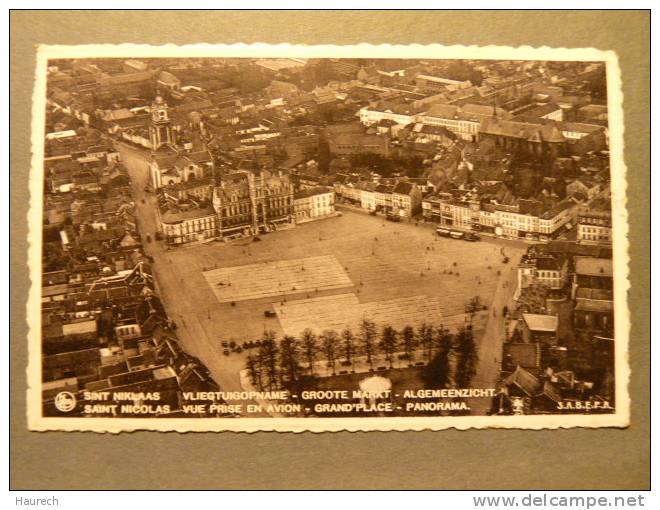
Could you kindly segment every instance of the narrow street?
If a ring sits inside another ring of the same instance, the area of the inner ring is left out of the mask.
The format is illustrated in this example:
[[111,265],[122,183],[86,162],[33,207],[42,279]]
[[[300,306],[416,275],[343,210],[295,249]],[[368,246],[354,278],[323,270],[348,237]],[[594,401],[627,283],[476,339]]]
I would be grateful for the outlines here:
[[[499,380],[502,359],[502,349],[505,337],[505,319],[502,313],[503,307],[507,306],[510,310],[514,307],[513,297],[516,287],[517,272],[515,264],[511,262],[504,269],[491,303],[487,325],[480,338],[476,339],[479,359],[476,374],[471,383],[471,388],[496,388]],[[491,400],[486,398],[472,398],[469,402],[472,415],[484,416],[490,408]]]
[[[213,328],[205,326],[209,310],[198,305],[194,296],[182,295],[186,288],[180,285],[180,275],[169,267],[168,249],[163,242],[155,239],[157,228],[156,212],[157,208],[157,199],[155,194],[146,192],[145,188],[149,180],[149,157],[147,152],[120,142],[114,142],[130,177],[133,196],[135,200],[138,226],[140,231],[145,253],[155,258],[152,269],[158,293],[169,316],[177,325],[176,333],[185,351],[199,358],[207,367],[215,380],[223,391],[243,391],[238,374],[238,370],[222,370],[218,368],[228,361],[223,359],[222,348],[207,332]],[[234,404],[242,404],[244,411],[247,404],[253,404],[257,402],[236,400],[229,403]],[[250,413],[251,417],[266,417],[267,413]],[[151,236],[151,242],[147,242],[146,235]]]

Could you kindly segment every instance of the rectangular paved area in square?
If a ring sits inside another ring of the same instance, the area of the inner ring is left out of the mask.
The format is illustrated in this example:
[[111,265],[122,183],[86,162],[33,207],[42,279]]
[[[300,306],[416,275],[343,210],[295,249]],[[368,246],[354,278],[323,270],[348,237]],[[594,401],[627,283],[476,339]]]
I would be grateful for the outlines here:
[[275,304],[274,308],[277,314],[284,333],[298,337],[305,328],[309,328],[318,334],[325,330],[333,330],[339,333],[346,328],[350,328],[354,333],[358,334],[360,322],[365,318],[374,321],[379,328],[388,324],[400,330],[407,325],[418,327],[423,321],[438,326],[443,323],[441,310],[442,304],[441,299],[422,295],[362,303],[354,293],[347,293]]
[[319,256],[295,259],[268,261],[244,265],[226,267],[204,272],[203,275],[219,302],[224,303],[269,298],[281,298],[288,295],[351,288],[353,284],[343,267],[334,255]]

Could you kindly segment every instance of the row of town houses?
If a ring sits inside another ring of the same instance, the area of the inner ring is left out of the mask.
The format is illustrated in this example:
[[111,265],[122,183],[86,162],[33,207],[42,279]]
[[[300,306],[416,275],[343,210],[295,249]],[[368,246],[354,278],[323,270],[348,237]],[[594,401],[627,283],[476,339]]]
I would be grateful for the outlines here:
[[576,218],[582,200],[575,196],[569,196],[555,205],[545,210],[539,211],[526,210],[520,203],[510,205],[486,203],[475,199],[469,199],[461,200],[448,193],[441,193],[425,199],[422,204],[424,218],[442,225],[454,227],[465,230],[474,230],[495,235],[504,238],[536,240],[545,241],[549,240],[561,229],[567,226],[571,228],[571,224]]
[[406,218],[410,218],[420,211],[423,195],[429,185],[425,183],[421,184],[404,180],[393,183],[379,183],[368,181],[358,181],[356,176],[338,174],[334,187],[335,192],[343,201],[370,211],[380,212]]
[[174,245],[220,239],[229,239],[289,228],[299,224],[335,216],[335,194],[332,188],[321,186],[309,187],[295,191],[288,175],[263,170],[258,172],[236,171],[226,175],[216,184],[209,178],[170,185],[160,189],[158,214],[161,233],[168,244]]
[[[503,238],[548,241],[565,228],[581,227],[581,214],[587,199],[583,195],[573,194],[546,207],[538,202],[519,200],[511,204],[499,204],[482,200],[476,195],[457,196],[446,192],[432,192],[432,186],[406,180],[390,183],[377,183],[369,181],[346,182],[352,179],[340,174],[333,188],[319,186],[295,192],[287,176],[267,173],[236,172],[224,178],[222,184],[215,186],[207,180],[199,180],[192,186],[169,186],[160,191],[165,199],[160,208],[161,230],[171,244],[178,244],[205,239],[279,229],[308,221],[335,215],[335,195],[341,201],[368,211],[408,218],[418,216],[420,212],[424,220],[461,230],[475,231]],[[206,189],[209,196],[196,196],[193,192]]]
[[441,192],[425,197],[422,201],[422,212],[424,219],[445,226],[466,230],[473,230],[503,238],[548,241],[557,237],[558,233],[575,228],[577,241],[582,244],[607,244],[611,242],[611,215],[609,211],[610,191],[606,182],[589,195],[579,192],[571,193],[561,200],[555,199],[545,203],[538,200],[516,199],[507,203],[499,203],[495,200],[488,200],[489,196],[470,191],[458,194]]
[[[419,179],[397,182],[393,184],[381,184],[368,181],[347,182],[351,179],[340,175],[334,186],[336,194],[344,201],[369,211],[375,211],[410,218],[421,212],[424,220],[462,230],[473,230],[503,238],[548,241],[563,229],[578,227],[581,241],[590,242],[589,234],[581,234],[585,230],[594,230],[584,225],[592,226],[593,222],[588,223],[584,212],[588,197],[579,193],[572,194],[547,206],[535,201],[518,200],[509,204],[500,204],[487,201],[477,193],[468,193],[460,197],[448,192],[434,192],[431,184]],[[609,240],[610,234],[601,230],[610,230],[609,224],[599,227],[599,239]]]

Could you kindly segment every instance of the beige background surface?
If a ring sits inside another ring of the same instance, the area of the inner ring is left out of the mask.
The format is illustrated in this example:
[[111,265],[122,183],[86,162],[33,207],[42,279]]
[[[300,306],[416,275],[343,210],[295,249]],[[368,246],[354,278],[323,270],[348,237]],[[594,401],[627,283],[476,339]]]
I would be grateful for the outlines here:
[[[649,484],[649,210],[649,141],[650,17],[646,12],[556,11],[315,12],[269,11],[172,12],[78,11],[74,12],[14,11],[11,17],[11,157],[11,393],[11,487],[15,489],[120,488],[429,488],[441,489],[484,488],[647,488]],[[387,433],[279,434],[220,434],[134,433],[115,436],[86,433],[30,433],[26,431],[25,402],[26,333],[25,305],[29,283],[26,261],[27,180],[30,163],[30,110],[36,44],[117,43],[121,42],[157,44],[283,42],[316,44],[395,43],[488,44],[613,49],[619,54],[623,81],[625,124],[625,158],[628,169],[632,272],[630,298],[632,326],[630,343],[632,426],[627,429],[532,431],[505,430]]]

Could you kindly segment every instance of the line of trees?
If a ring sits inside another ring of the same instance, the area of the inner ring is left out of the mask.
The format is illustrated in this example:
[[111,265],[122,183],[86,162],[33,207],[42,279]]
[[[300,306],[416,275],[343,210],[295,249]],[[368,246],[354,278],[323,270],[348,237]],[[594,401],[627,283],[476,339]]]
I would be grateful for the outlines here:
[[437,333],[435,352],[430,361],[426,366],[422,374],[422,378],[428,388],[442,388],[449,387],[468,388],[475,374],[478,361],[478,352],[474,338],[472,326],[468,324],[458,330],[456,334],[452,334],[448,330],[440,328]]
[[361,357],[373,371],[378,355],[384,358],[389,368],[393,368],[396,358],[406,360],[409,366],[413,365],[417,356],[427,364],[422,375],[427,387],[444,387],[453,382],[459,387],[466,389],[475,373],[478,357],[471,326],[467,325],[454,334],[442,326],[437,327],[428,323],[422,323],[417,329],[407,325],[399,331],[390,325],[379,327],[372,321],[364,318],[355,333],[349,327],[341,331],[327,330],[318,335],[308,328],[302,331],[298,338],[286,334],[278,343],[274,331],[265,331],[259,345],[258,351],[247,356],[246,368],[253,385],[263,390],[271,390],[283,387],[297,388],[307,379],[326,374],[318,373],[317,363],[324,363],[334,376],[337,372],[337,365],[355,370],[356,358]]

